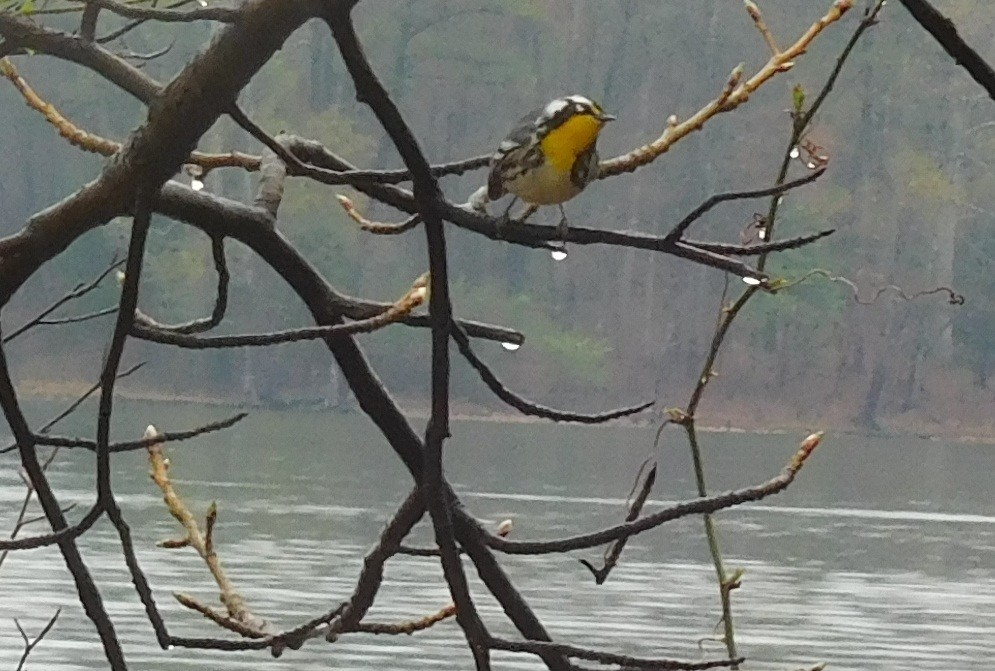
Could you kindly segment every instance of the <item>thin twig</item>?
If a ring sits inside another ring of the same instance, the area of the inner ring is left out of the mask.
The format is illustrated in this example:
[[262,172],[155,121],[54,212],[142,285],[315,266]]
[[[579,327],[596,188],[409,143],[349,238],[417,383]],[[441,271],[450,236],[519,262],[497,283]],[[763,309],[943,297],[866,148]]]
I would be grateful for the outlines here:
[[[223,568],[220,559],[200,527],[195,517],[177,492],[168,475],[169,461],[163,456],[163,443],[154,443],[147,448],[151,467],[150,476],[162,492],[164,501],[170,513],[183,527],[186,533],[186,544],[194,549],[206,564],[220,590],[220,598],[227,610],[229,617],[264,637],[276,632],[269,623],[252,613]],[[146,438],[155,439],[161,435],[151,424],[146,431]]]
[[212,329],[220,324],[226,313],[228,302],[230,276],[225,255],[224,240],[221,236],[211,236],[212,258],[217,276],[217,286],[214,306],[210,316],[178,324],[161,324],[137,309],[135,318],[137,323],[144,326],[161,331],[183,334],[201,333]]
[[[637,519],[651,492],[656,479],[657,467],[654,461],[640,487],[639,483],[642,473],[649,462],[649,459],[641,465],[633,486],[633,491],[639,486],[638,495],[633,499],[624,521],[630,522]],[[586,559],[579,559],[580,563],[590,570],[595,579],[596,584],[600,585],[604,583],[610,573],[617,564],[629,537],[624,537],[611,544],[604,554],[602,567],[596,568]]]
[[736,200],[750,199],[780,195],[786,192],[815,181],[825,173],[825,168],[821,168],[795,180],[765,188],[743,191],[722,193],[711,196],[674,226],[667,235],[666,239],[675,240],[680,239],[690,226],[710,210],[721,203]]
[[42,319],[37,322],[37,325],[61,325],[85,322],[108,315],[115,314],[117,310],[117,306],[113,306],[91,312],[67,317],[58,318]]
[[[164,433],[138,440],[109,443],[109,452],[114,453],[144,449],[160,443],[185,441],[206,434],[229,428],[248,416],[247,412],[240,412],[228,418],[200,426],[190,430]],[[37,444],[65,448],[82,448],[96,452],[97,446],[95,441],[82,438],[39,434],[35,436]]]
[[671,521],[691,515],[709,513],[743,504],[760,500],[783,491],[793,482],[798,473],[821,440],[821,434],[814,434],[803,441],[798,450],[780,474],[761,484],[717,495],[685,501],[644,516],[633,521],[620,524],[597,531],[556,540],[536,541],[509,540],[493,535],[486,535],[485,542],[491,548],[509,554],[553,554],[595,547],[644,532]]
[[772,56],[776,56],[780,54],[780,50],[773,35],[764,20],[758,6],[751,0],[745,0],[744,4],[747,11],[771,51]]
[[181,22],[191,22],[204,20],[231,23],[236,22],[241,14],[240,10],[221,7],[207,7],[181,11],[138,6],[132,3],[118,2],[114,0],[71,0],[90,6],[94,5],[125,18],[136,20],[146,20],[166,23]]
[[694,671],[732,666],[742,662],[743,658],[700,662],[693,662],[669,659],[649,659],[598,651],[565,644],[536,641],[511,641],[492,637],[488,642],[491,648],[513,652],[521,652],[539,655],[543,653],[556,652],[571,657],[608,665],[617,665],[627,669],[640,669],[660,671]]
[[957,306],[963,305],[966,299],[964,295],[947,286],[940,286],[914,292],[910,294],[898,285],[886,285],[875,288],[873,295],[869,298],[861,298],[861,292],[856,283],[846,277],[834,274],[827,270],[821,269],[814,269],[794,280],[772,285],[772,290],[777,292],[794,287],[813,277],[821,277],[831,282],[845,285],[851,290],[854,301],[859,304],[869,306],[875,304],[880,297],[886,293],[894,292],[901,301],[913,301],[921,297],[939,294],[945,295],[949,304]]
[[805,52],[818,35],[830,25],[838,21],[852,6],[852,0],[834,0],[833,5],[825,15],[814,23],[792,45],[772,56],[758,72],[731,91],[725,91],[686,120],[677,124],[669,125],[657,139],[643,146],[618,157],[605,160],[600,163],[599,177],[604,178],[630,172],[653,161],[668,150],[679,140],[699,129],[714,116],[734,109],[746,102],[757,89],[778,74],[790,70],[796,58]]
[[453,322],[451,332],[452,337],[462,355],[478,373],[481,379],[497,397],[512,407],[527,415],[540,417],[554,421],[574,422],[588,424],[598,424],[639,413],[653,406],[655,401],[646,402],[638,405],[600,413],[588,414],[555,409],[532,402],[513,392],[505,386],[471,348],[468,335],[457,323]]
[[[53,426],[72,413],[100,388],[100,384],[98,383],[92,386],[65,409],[47,422],[35,433],[39,434],[46,434]],[[129,376],[144,366],[147,362],[141,362],[121,372],[117,376],[119,380]],[[0,449],[0,455],[17,449],[17,444],[15,443]],[[47,461],[50,462],[54,457],[54,451]]]
[[[64,322],[44,322],[45,318],[64,304],[86,295],[98,287],[104,279],[124,262],[114,258],[108,266],[93,279],[85,283],[80,283],[23,325],[2,338],[4,343],[8,343],[37,325],[44,323],[68,323]],[[2,69],[2,63],[0,63],[0,69]]]
[[[95,504],[81,520],[78,524],[69,526],[49,534],[18,539],[0,540],[0,550],[7,552],[21,550],[35,549],[61,543],[68,540],[74,540],[90,529],[97,520],[102,516],[103,510],[99,504]],[[72,507],[67,507],[62,509],[63,514]],[[26,522],[19,525],[18,529],[25,526]]]
[[14,622],[24,642],[24,650],[15,671],[22,671],[25,667],[26,662],[33,649],[38,645],[54,626],[61,612],[59,607],[37,636],[32,639],[29,638],[18,620],[14,617]]
[[419,214],[410,215],[405,221],[397,223],[378,222],[367,219],[360,214],[350,199],[342,195],[338,195],[337,199],[348,216],[359,225],[362,230],[379,235],[399,235],[415,228],[422,220]]
[[[684,410],[675,412],[671,419],[684,427],[692,457],[696,486],[700,496],[707,497],[703,460],[694,424],[696,412],[708,384],[714,375],[714,365],[725,337],[733,323],[752,296],[760,289],[755,286],[748,287],[731,306],[725,306],[725,294],[728,289],[728,281],[723,291],[719,313],[709,348],[696,383]],[[774,188],[788,184],[787,175],[793,151],[827,97],[858,40],[874,22],[883,4],[883,0],[879,0],[867,11],[838,58],[833,69],[809,109],[804,110],[804,92],[796,87],[793,120],[788,145],[784,152]],[[723,640],[730,658],[737,657],[730,593],[739,583],[738,573],[727,576],[715,526],[709,511],[705,511],[703,522],[705,534],[718,581],[722,612]],[[781,200],[781,195],[772,192],[767,216],[761,219],[760,231],[764,240],[772,241],[774,229]],[[764,251],[759,256],[757,269],[764,270],[769,251]],[[821,168],[803,178],[812,178],[819,173]],[[770,291],[776,282],[765,287]]]
[[411,289],[387,310],[370,318],[339,325],[308,327],[256,334],[247,334],[224,336],[198,337],[174,330],[168,331],[138,323],[132,327],[131,332],[136,338],[191,349],[210,349],[263,346],[319,339],[335,336],[342,337],[360,333],[369,333],[399,322],[424,302],[427,292],[427,275],[423,275],[413,284]]
[[[801,248],[835,233],[835,229],[828,229],[820,232],[779,240],[774,242],[742,246],[731,244],[693,240],[687,240],[686,243],[700,249],[728,256],[758,256],[778,252]],[[771,289],[776,286],[776,282],[772,282],[767,286]]]

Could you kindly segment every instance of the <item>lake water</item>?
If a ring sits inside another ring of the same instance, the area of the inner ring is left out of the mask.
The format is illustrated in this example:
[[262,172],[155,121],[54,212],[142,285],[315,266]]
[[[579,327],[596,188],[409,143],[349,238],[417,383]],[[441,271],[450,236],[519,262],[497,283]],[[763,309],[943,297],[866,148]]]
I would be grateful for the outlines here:
[[[745,568],[742,588],[734,592],[735,627],[747,669],[791,669],[826,661],[832,670],[989,670],[995,657],[995,446],[829,435],[787,493],[717,515],[727,569]],[[365,554],[411,481],[383,440],[362,416],[330,413],[259,411],[231,430],[169,448],[175,484],[196,512],[218,500],[217,549],[233,580],[257,613],[286,628],[327,609],[348,596]],[[722,656],[723,648],[712,640],[720,616],[715,579],[698,518],[680,520],[633,539],[608,582],[598,587],[576,558],[598,559],[598,551],[535,558],[503,557],[504,565],[557,640],[638,655],[697,659]],[[472,512],[493,525],[512,517],[515,538],[559,537],[620,521],[635,471],[652,450],[653,429],[456,422],[447,449],[446,471]],[[125,647],[131,668],[152,671],[195,669],[472,669],[461,633],[451,620],[412,637],[348,635],[333,645],[315,641],[274,661],[266,652],[232,654],[158,648],[121,559],[116,535],[104,520],[80,542]],[[61,671],[107,667],[57,550],[42,549],[14,554],[0,570],[0,669],[15,669],[22,648],[12,617],[35,633],[58,606],[64,609],[56,627],[30,657],[29,668]],[[174,635],[213,636],[213,625],[174,602],[172,591],[188,592],[211,604],[217,591],[193,550],[159,550],[155,541],[180,535],[149,478],[144,452],[115,456],[113,479],[143,564]],[[804,434],[702,434],[711,489],[757,484],[780,471]],[[433,612],[450,601],[435,559],[396,557],[389,562],[384,589],[369,618],[381,621],[406,620]],[[115,416],[116,437],[138,437],[150,421],[163,430],[179,430],[225,416],[225,409],[189,405],[120,403]],[[689,456],[681,434],[668,431],[656,455],[661,467],[648,509],[693,495]],[[51,471],[62,503],[90,504],[93,485],[92,455],[65,451]],[[13,458],[0,459],[0,529],[8,529],[23,493]],[[502,613],[473,581],[484,619],[495,633],[514,636]],[[534,657],[496,653],[497,669],[544,669]],[[93,436],[83,414],[59,432]],[[59,406],[31,403],[30,414],[39,424]],[[413,542],[430,538],[423,522]]]

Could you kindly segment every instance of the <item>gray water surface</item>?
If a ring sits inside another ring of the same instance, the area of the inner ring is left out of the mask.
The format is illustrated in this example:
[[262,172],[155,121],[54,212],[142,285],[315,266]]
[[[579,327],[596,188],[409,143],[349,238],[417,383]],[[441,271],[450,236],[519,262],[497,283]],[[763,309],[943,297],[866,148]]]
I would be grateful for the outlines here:
[[[737,641],[750,669],[790,669],[827,660],[833,670],[989,670],[995,657],[995,447],[830,435],[787,493],[719,514],[717,520],[728,569],[745,568],[742,588],[733,593]],[[213,498],[219,505],[216,547],[232,578],[257,613],[286,628],[327,610],[349,594],[365,553],[411,482],[404,469],[366,418],[332,413],[258,411],[233,429],[169,448],[175,484],[194,510],[202,513]],[[714,639],[719,618],[717,586],[698,518],[688,518],[634,538],[607,583],[598,587],[576,558],[599,559],[598,550],[538,558],[503,557],[503,564],[557,640],[637,655],[698,659],[724,656]],[[447,472],[472,512],[492,525],[511,517],[516,538],[562,537],[620,521],[635,471],[652,450],[653,429],[455,422],[447,451]],[[132,588],[114,531],[104,520],[80,542],[134,670],[169,671],[188,669],[472,669],[462,635],[451,620],[412,637],[349,635],[332,645],[315,641],[274,661],[269,654],[160,650]],[[35,633],[58,607],[64,608],[56,627],[32,655],[28,668],[58,671],[106,668],[106,662],[58,552],[48,548],[12,555],[0,570],[0,669],[14,669],[22,647],[12,617]],[[225,635],[172,599],[172,591],[184,591],[213,604],[217,590],[194,551],[157,549],[156,540],[181,536],[150,479],[144,453],[116,455],[113,478],[142,562],[173,635]],[[761,482],[781,470],[804,435],[703,434],[710,488],[716,491]],[[371,619],[396,622],[428,614],[450,602],[438,564],[432,559],[394,557]],[[114,417],[117,438],[139,437],[148,423],[176,431],[224,416],[224,409],[188,405],[120,403]],[[693,495],[689,458],[680,433],[664,433],[657,484],[647,510]],[[52,469],[52,480],[63,503],[79,502],[81,511],[93,500],[92,455],[65,451]],[[23,492],[13,457],[0,457],[0,529],[9,529]],[[501,611],[467,567],[484,617],[494,633],[515,637]],[[529,655],[495,654],[496,669],[544,669]],[[60,429],[65,433],[93,435],[83,415]],[[28,406],[39,422],[58,409],[54,403]],[[429,534],[423,523],[412,542],[428,543]]]

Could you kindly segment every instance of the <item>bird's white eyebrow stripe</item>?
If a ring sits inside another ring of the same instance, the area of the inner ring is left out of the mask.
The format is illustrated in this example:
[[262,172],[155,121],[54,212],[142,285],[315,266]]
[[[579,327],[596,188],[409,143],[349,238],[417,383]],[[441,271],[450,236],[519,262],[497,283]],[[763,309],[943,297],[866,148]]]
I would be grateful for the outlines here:
[[559,98],[561,99],[556,99],[547,104],[543,111],[543,117],[551,117],[564,108],[570,103],[568,99]]

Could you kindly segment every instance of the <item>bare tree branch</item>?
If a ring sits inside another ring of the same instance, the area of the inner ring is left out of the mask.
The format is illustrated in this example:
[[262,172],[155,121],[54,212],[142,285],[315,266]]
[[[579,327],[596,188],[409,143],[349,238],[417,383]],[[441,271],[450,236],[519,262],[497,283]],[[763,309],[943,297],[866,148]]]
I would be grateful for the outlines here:
[[926,0],[900,0],[913,17],[941,46],[970,76],[988,92],[989,97],[995,100],[995,69],[961,38],[954,23],[938,11]]
[[393,304],[391,308],[373,317],[345,324],[325,327],[309,327],[258,334],[223,336],[199,337],[173,331],[167,331],[139,324],[133,326],[131,332],[137,338],[184,348],[197,349],[228,348],[254,346],[265,346],[284,343],[344,336],[361,333],[369,333],[398,322],[409,315],[411,311],[423,303],[427,292],[426,285],[426,277],[422,276],[403,297]]
[[668,150],[674,143],[700,128],[709,120],[718,114],[733,110],[748,100],[753,92],[778,74],[790,70],[794,62],[825,28],[839,20],[852,6],[852,0],[835,0],[829,11],[812,25],[789,47],[773,55],[763,67],[745,82],[740,83],[735,71],[720,95],[683,122],[670,124],[657,139],[624,155],[601,161],[599,175],[601,179],[632,171],[653,161]]
[[552,554],[593,547],[638,534],[657,527],[667,522],[694,514],[713,513],[719,510],[759,500],[778,493],[788,487],[821,440],[821,434],[814,434],[806,439],[779,475],[759,485],[712,496],[686,501],[634,520],[598,531],[557,540],[545,541],[531,541],[509,540],[493,535],[487,535],[486,540],[487,545],[499,551],[511,554]]
[[529,401],[508,389],[473,351],[466,333],[459,324],[453,322],[451,332],[452,337],[461,353],[480,376],[482,380],[495,395],[506,403],[524,414],[557,421],[597,424],[636,414],[653,406],[655,401],[646,402],[635,406],[608,411],[603,413],[589,414],[558,410]]
[[207,7],[181,11],[148,7],[111,0],[72,0],[76,2],[82,2],[88,7],[96,6],[125,18],[136,20],[150,20],[166,23],[179,22],[179,23],[205,20],[232,23],[238,20],[241,14],[239,10],[220,7]]
[[639,669],[663,671],[692,671],[731,666],[743,662],[742,658],[731,660],[721,660],[701,662],[691,662],[667,659],[648,659],[598,651],[564,644],[535,641],[510,641],[492,637],[489,642],[491,648],[515,652],[523,652],[539,655],[543,653],[556,652],[567,656],[610,665],[616,665],[629,669]]
[[192,320],[188,322],[174,325],[160,323],[136,309],[135,321],[140,325],[159,331],[183,334],[201,333],[212,329],[220,324],[224,317],[227,309],[230,277],[225,256],[224,239],[219,236],[212,236],[211,241],[212,257],[218,280],[214,306],[209,317]]
[[3,338],[3,343],[8,343],[37,325],[45,323],[45,318],[64,304],[81,297],[96,289],[107,276],[125,262],[113,259],[109,265],[92,280],[86,283],[79,283],[75,287],[46,308],[35,317]]
[[[640,487],[639,482],[643,470],[650,461],[646,460],[641,466],[632,489],[633,493],[639,488],[638,493],[630,505],[626,515],[625,522],[630,522],[637,519],[651,492],[656,479],[657,467],[654,461]],[[579,559],[580,563],[590,570],[595,579],[596,584],[603,584],[612,570],[616,566],[629,537],[624,537],[613,542],[605,552],[602,567],[596,568],[586,559]]]
[[[110,443],[108,447],[110,453],[131,451],[143,449],[162,443],[183,441],[209,433],[229,428],[248,416],[248,413],[240,412],[228,418],[200,426],[194,429],[184,431],[168,432],[139,440]],[[68,448],[83,448],[93,451],[97,450],[97,444],[94,440],[40,434],[35,436],[37,444]]]
[[443,441],[449,436],[449,344],[452,315],[447,271],[446,242],[438,205],[443,199],[437,182],[411,130],[370,66],[354,29],[350,12],[352,5],[348,4],[339,11],[328,13],[325,18],[356,88],[357,99],[369,106],[390,137],[412,175],[415,201],[426,232],[430,270],[429,310],[432,336],[431,413],[427,428],[423,453],[423,496],[431,517],[441,557],[443,571],[457,610],[456,617],[467,638],[478,671],[490,671],[490,658],[487,643],[488,633],[473,603],[456,547],[442,470]]
[[28,658],[33,650],[51,630],[54,626],[61,612],[61,607],[56,611],[39,633],[31,640],[26,633],[19,622],[15,617],[14,622],[24,642],[24,650],[15,671],[22,671],[25,667]]
[[825,173],[825,168],[820,168],[801,178],[792,181],[766,188],[745,191],[721,193],[711,196],[674,226],[666,237],[672,241],[680,239],[692,224],[717,205],[721,203],[736,200],[750,199],[780,195],[788,191],[815,181]]
[[[17,442],[23,467],[37,495],[43,510],[54,532],[58,533],[70,526],[50,486],[41,465],[38,460],[31,430],[20,408],[16,393],[8,369],[5,351],[0,343],[0,405]],[[113,625],[103,604],[101,596],[72,538],[62,538],[57,543],[67,566],[74,579],[81,603],[87,615],[94,624],[102,643],[111,671],[127,671],[127,666]]]

